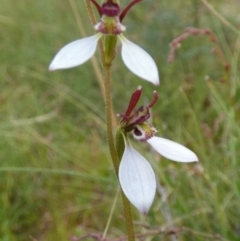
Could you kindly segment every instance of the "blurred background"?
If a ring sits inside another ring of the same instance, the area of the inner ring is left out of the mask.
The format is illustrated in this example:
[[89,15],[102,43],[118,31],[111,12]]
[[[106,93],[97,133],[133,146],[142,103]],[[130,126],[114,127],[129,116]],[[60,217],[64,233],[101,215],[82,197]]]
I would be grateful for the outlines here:
[[[0,241],[53,240],[68,240],[73,236],[79,237],[88,233],[106,233],[109,240],[126,235],[121,199],[118,185],[111,162],[106,141],[104,109],[104,103],[98,81],[101,76],[95,72],[97,67],[101,70],[98,52],[95,56],[97,61],[94,66],[91,60],[79,67],[62,71],[48,72],[48,65],[59,49],[71,41],[95,34],[87,13],[84,1],[68,0],[16,1],[0,0],[0,237]],[[114,63],[112,89],[114,109],[117,114],[125,110],[132,93],[139,85],[143,85],[143,97],[140,104],[146,104],[151,100],[153,89],[159,92],[159,100],[153,109],[153,124],[158,130],[158,135],[183,144],[195,152],[200,160],[199,164],[184,164],[172,162],[159,156],[143,143],[133,142],[136,148],[151,162],[159,182],[158,191],[153,205],[148,215],[143,217],[133,208],[136,232],[146,233],[150,230],[173,230],[173,236],[168,231],[145,237],[141,240],[240,240],[240,85],[239,80],[240,26],[240,2],[236,0],[185,0],[179,1],[157,0],[144,0],[133,8],[122,22],[127,28],[125,37],[144,48],[155,60],[159,68],[161,77],[161,85],[156,87],[140,79],[127,70],[118,54]],[[172,40],[183,34],[187,27],[203,29],[192,32],[179,44],[171,64],[167,61]],[[130,0],[121,0],[121,7],[126,6]],[[205,29],[211,30],[207,35]]]

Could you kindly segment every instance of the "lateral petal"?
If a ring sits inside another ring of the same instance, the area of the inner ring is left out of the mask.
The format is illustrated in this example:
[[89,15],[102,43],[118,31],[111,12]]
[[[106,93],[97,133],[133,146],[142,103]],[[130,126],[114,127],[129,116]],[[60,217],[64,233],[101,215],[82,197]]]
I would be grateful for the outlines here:
[[82,64],[92,57],[96,50],[98,41],[99,39],[102,35],[101,34],[98,34],[78,40],[72,42],[63,47],[56,55],[52,61],[49,67],[49,70],[52,71],[59,69],[65,69],[75,67]]
[[146,159],[141,155],[130,145],[125,143],[125,148],[119,168],[119,178],[120,184],[124,193],[129,200],[142,214],[146,215],[148,211],[152,204],[155,195],[156,189],[156,182],[155,175],[150,165]]
[[195,153],[190,150],[182,145],[178,143],[174,142],[170,140],[154,136],[148,140],[147,141],[158,153],[167,158],[174,161],[183,162],[193,162],[198,161],[198,158]]
[[128,69],[141,78],[146,80],[156,85],[159,85],[159,75],[157,67],[154,61],[150,55],[144,50],[137,45],[127,39],[121,34],[119,38],[122,43],[122,48],[121,52],[123,61],[127,67]]

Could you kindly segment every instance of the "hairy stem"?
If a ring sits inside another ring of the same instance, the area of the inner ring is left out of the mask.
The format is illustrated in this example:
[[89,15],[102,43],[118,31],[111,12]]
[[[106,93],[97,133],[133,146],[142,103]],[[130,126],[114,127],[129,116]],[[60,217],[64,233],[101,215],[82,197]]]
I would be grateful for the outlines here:
[[[120,155],[118,155],[116,150],[113,136],[112,115],[112,106],[111,85],[111,64],[106,64],[104,65],[105,89],[105,107],[106,115],[107,135],[108,143],[111,156],[115,171],[115,172],[118,177],[118,171],[120,162],[122,155],[122,150]],[[131,209],[130,203],[126,197],[125,196],[123,192],[121,192],[124,209],[124,213],[126,224],[127,231],[128,235],[128,241],[135,241],[135,235],[133,225]],[[115,144],[119,145],[118,142],[119,144],[118,138],[122,138],[119,135],[119,130],[116,137],[117,139]],[[118,150],[118,146],[117,147]]]
[[104,64],[104,75],[105,83],[104,81],[105,91],[105,109],[106,121],[107,133],[107,137],[110,153],[111,157],[114,167],[117,176],[118,173],[118,170],[119,162],[115,147],[113,135],[112,115],[112,104],[111,85],[111,65],[109,64]]
[[[124,208],[124,213],[125,217],[126,225],[128,232],[128,241],[133,241],[135,240],[135,236],[132,218],[131,206],[129,200],[128,200],[122,190],[121,192],[122,196],[122,200]],[[124,142],[124,134],[121,129],[119,127],[116,133],[116,150],[118,158],[120,161],[124,152],[125,145]]]
[[86,5],[88,12],[91,23],[94,25],[96,24],[96,20],[93,9],[91,5],[91,0],[85,0]]
[[128,241],[135,241],[135,234],[133,224],[132,214],[131,210],[131,206],[129,200],[128,200],[123,192],[124,191],[121,191],[123,204],[124,209],[124,213],[126,224],[126,226],[128,234]]
[[[111,157],[115,171],[117,178],[118,176],[118,171],[121,158],[122,154],[120,156],[117,154],[114,142],[113,134],[112,115],[112,106],[111,85],[111,65],[106,64],[104,65],[105,77],[105,107],[106,117],[107,135],[108,143]],[[134,231],[132,218],[131,207],[129,200],[126,197],[122,190],[121,195],[122,193],[122,198],[124,210],[124,214],[125,218],[128,237],[128,241],[135,241],[135,235]],[[118,146],[118,141],[116,143]]]

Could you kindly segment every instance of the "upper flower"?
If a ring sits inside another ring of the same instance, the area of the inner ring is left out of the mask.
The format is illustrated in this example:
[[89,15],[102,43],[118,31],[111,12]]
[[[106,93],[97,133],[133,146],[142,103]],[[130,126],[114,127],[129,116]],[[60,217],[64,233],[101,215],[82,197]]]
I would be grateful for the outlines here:
[[153,59],[147,52],[137,45],[125,38],[122,33],[126,28],[121,22],[127,13],[133,5],[141,1],[142,0],[133,0],[121,13],[120,8],[118,1],[114,0],[107,0],[103,2],[101,7],[95,0],[91,0],[96,7],[101,17],[101,21],[94,26],[94,27],[97,32],[95,35],[78,40],[72,42],[63,47],[56,55],[50,64],[49,69],[51,71],[59,69],[65,69],[75,67],[84,63],[93,56],[96,50],[98,41],[102,36],[107,35],[114,35],[118,37],[122,44],[121,54],[123,61],[128,69],[138,76],[156,85],[160,84],[159,83],[159,75],[157,67]]
[[127,133],[131,132],[136,140],[148,142],[159,154],[171,160],[181,162],[192,162],[199,161],[195,153],[183,146],[175,142],[159,137],[154,136],[157,131],[153,126],[145,121],[150,118],[150,114],[149,110],[156,102],[158,97],[156,92],[154,92],[154,97],[151,103],[146,106],[141,106],[138,110],[131,114],[137,103],[141,95],[142,89],[140,86],[133,94],[126,112],[118,115],[123,118],[120,123],[120,127],[124,136],[125,148],[119,167],[119,180],[123,191],[129,200],[141,213],[146,214],[151,206],[155,195],[156,187],[156,181],[154,172],[146,159],[132,147],[127,137]]

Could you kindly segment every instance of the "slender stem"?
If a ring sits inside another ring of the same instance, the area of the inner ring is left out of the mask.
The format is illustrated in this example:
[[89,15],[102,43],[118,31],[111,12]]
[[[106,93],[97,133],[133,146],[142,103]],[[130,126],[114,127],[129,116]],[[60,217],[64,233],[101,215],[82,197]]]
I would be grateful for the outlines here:
[[107,136],[108,142],[111,158],[113,162],[114,168],[117,176],[118,174],[118,170],[119,162],[115,147],[113,135],[112,115],[112,104],[111,85],[111,65],[109,64],[104,64],[104,73],[105,83],[104,81],[105,87],[105,112],[106,116]]
[[[128,241],[134,241],[135,239],[135,235],[134,231],[132,214],[131,210],[131,206],[129,200],[128,200],[122,190],[121,192],[122,196],[122,200],[124,209],[124,213],[126,222],[126,226],[128,231]],[[116,150],[118,157],[119,161],[121,159],[124,152],[125,147],[124,134],[121,129],[119,127],[116,133]]]
[[[115,171],[117,176],[118,176],[118,172],[120,161],[121,156],[117,154],[114,142],[113,134],[112,117],[112,106],[111,85],[111,66],[110,64],[106,64],[104,65],[105,77],[105,107],[106,115],[107,135],[108,143],[111,156]],[[128,235],[128,241],[135,241],[135,235],[133,225],[131,209],[130,203],[126,197],[125,196],[123,192],[121,192],[124,209],[124,213],[126,224],[127,231]]]
[[128,241],[135,241],[135,234],[133,224],[133,220],[132,216],[131,207],[129,200],[128,200],[123,192],[124,191],[121,191],[123,204],[124,210],[125,219],[126,223],[126,226],[128,234]]
[[120,188],[119,189],[118,187],[117,192],[114,199],[112,206],[107,222],[105,229],[102,235],[102,239],[100,240],[105,240],[105,238],[109,229],[112,219],[114,211],[116,207],[117,201],[119,196]]
[[96,20],[91,4],[91,0],[85,0],[86,6],[88,11],[89,17],[90,19],[92,24],[95,25],[96,24]]

